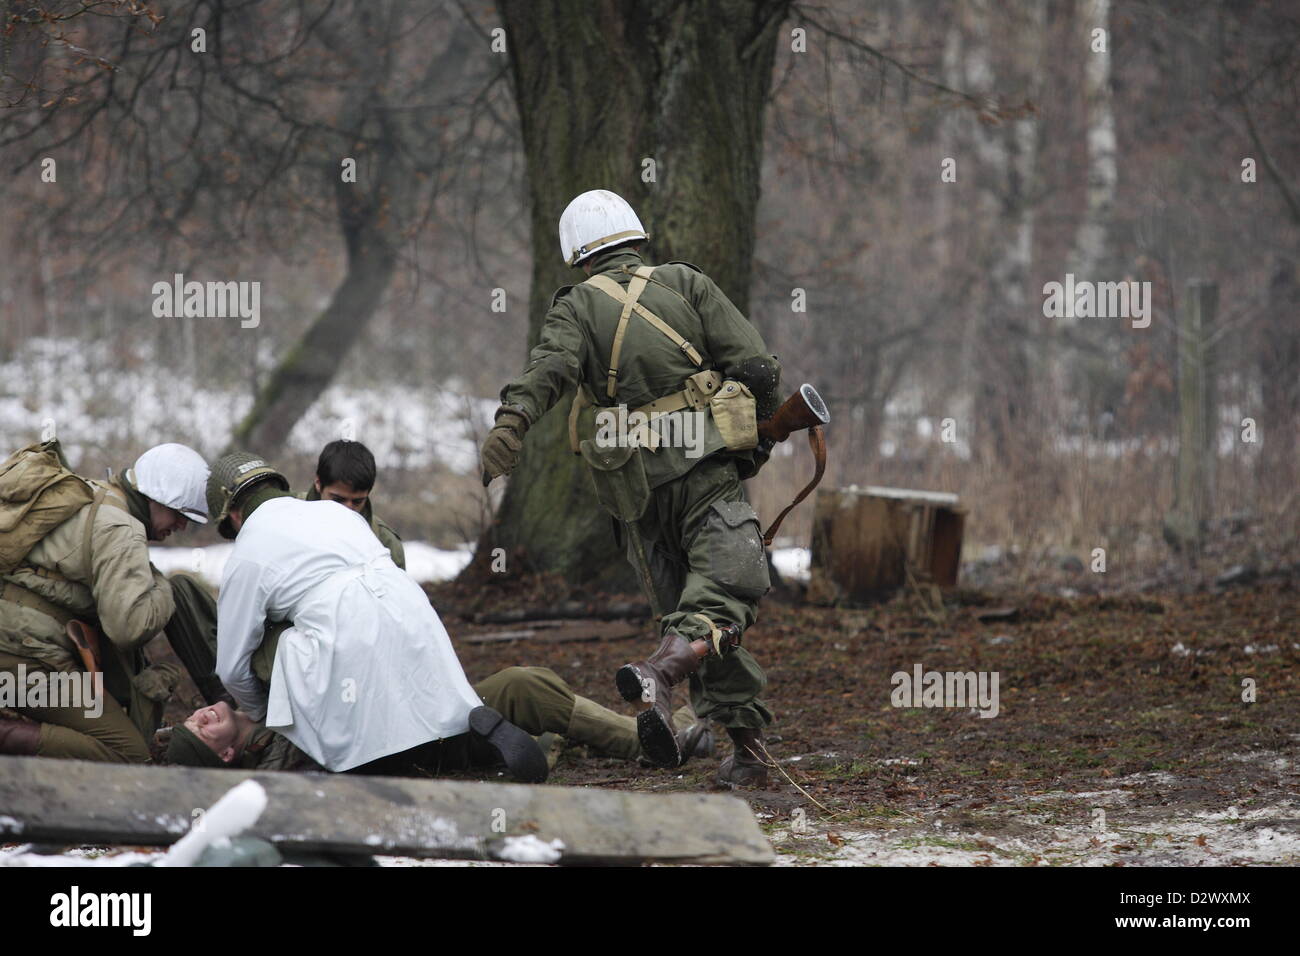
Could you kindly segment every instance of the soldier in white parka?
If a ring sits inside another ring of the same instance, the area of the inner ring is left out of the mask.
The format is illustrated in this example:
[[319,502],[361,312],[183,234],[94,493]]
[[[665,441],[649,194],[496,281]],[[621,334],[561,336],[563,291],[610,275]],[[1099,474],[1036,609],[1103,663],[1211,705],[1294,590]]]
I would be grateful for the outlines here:
[[[255,456],[234,452],[214,465],[208,487],[209,510],[221,533],[236,540],[225,567],[217,608],[217,675],[246,715],[283,735],[323,767],[333,771],[351,770],[389,756],[411,752],[412,758],[469,733],[470,747],[444,749],[481,752],[485,743],[520,781],[545,780],[546,760],[535,741],[481,702],[466,678],[444,626],[419,585],[400,568],[360,515],[331,501],[302,501],[290,495],[285,477]],[[267,624],[292,622],[282,629]]]

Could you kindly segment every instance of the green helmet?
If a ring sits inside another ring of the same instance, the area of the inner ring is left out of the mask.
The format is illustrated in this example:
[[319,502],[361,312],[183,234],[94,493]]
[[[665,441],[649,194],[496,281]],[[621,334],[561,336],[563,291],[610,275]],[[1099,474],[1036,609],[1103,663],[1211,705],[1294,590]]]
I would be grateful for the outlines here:
[[260,457],[244,452],[234,452],[223,456],[213,464],[207,485],[207,502],[209,515],[223,537],[232,539],[237,535],[229,520],[231,506],[235,499],[254,485],[269,479],[275,479],[285,491],[289,490],[289,483],[285,476],[270,466]]

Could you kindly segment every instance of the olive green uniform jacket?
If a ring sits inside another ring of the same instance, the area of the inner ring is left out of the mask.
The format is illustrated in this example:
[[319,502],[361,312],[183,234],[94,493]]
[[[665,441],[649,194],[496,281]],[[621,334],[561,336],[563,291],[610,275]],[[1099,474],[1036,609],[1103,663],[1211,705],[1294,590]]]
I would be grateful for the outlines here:
[[[533,424],[569,390],[584,383],[599,407],[623,405],[632,410],[682,389],[686,378],[700,370],[673,341],[635,314],[630,318],[622,345],[616,391],[612,399],[607,393],[608,366],[622,307],[602,291],[586,283],[561,288],[554,297],[524,372],[501,390],[501,403],[521,409]],[[721,370],[747,359],[768,354],[763,338],[709,277],[687,262],[672,262],[657,267],[638,301],[690,342],[705,360],[706,366]],[[727,452],[720,434],[710,418],[701,457],[688,457],[687,448],[664,446],[644,456],[649,483],[652,488],[685,474],[705,457],[720,453],[753,467],[754,451]],[[645,264],[637,252],[623,249],[598,258],[592,274],[606,274],[626,289],[633,270]]]
[[[20,586],[69,616],[98,625],[102,635],[100,648],[106,692],[102,714],[87,717],[86,707],[28,707],[22,712],[42,723],[39,755],[84,759],[142,762],[150,758],[146,741],[161,721],[163,705],[179,674],[161,664],[144,671],[142,645],[166,626],[174,611],[173,592],[167,578],[150,564],[147,539],[148,501],[121,474],[108,482],[89,482],[95,490],[108,490],[98,507],[89,503],[34,545],[20,566],[0,579]],[[0,598],[0,669],[16,674],[20,665],[28,671],[79,673],[84,669],[61,621],[33,607]]]

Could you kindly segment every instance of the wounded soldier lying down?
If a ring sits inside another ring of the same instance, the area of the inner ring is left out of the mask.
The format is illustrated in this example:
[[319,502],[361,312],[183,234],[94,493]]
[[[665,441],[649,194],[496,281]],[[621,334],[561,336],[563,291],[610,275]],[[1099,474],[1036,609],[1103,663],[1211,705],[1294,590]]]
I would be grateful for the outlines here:
[[[358,768],[373,773],[441,772],[511,763],[517,753],[527,751],[526,745],[505,730],[516,728],[534,736],[549,734],[608,756],[633,760],[642,756],[635,719],[615,712],[574,693],[558,675],[544,667],[508,667],[475,685],[474,692],[485,702],[483,721],[498,713],[505,716],[496,733],[478,734],[478,722],[471,712],[469,734],[428,745]],[[189,765],[248,769],[301,770],[320,769],[319,765],[286,739],[223,702],[200,708],[173,731],[167,755],[170,762]],[[673,714],[684,754],[709,757],[713,750],[713,736],[706,723],[696,723],[688,706]]]

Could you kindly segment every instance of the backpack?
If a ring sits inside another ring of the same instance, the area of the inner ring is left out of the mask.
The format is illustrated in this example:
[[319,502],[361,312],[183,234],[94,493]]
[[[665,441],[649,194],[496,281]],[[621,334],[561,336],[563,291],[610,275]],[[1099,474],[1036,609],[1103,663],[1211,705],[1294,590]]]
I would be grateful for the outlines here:
[[69,469],[57,440],[30,445],[14,453],[0,465],[0,573],[7,573],[15,569],[38,542],[47,534],[93,501],[95,492],[88,483]]

